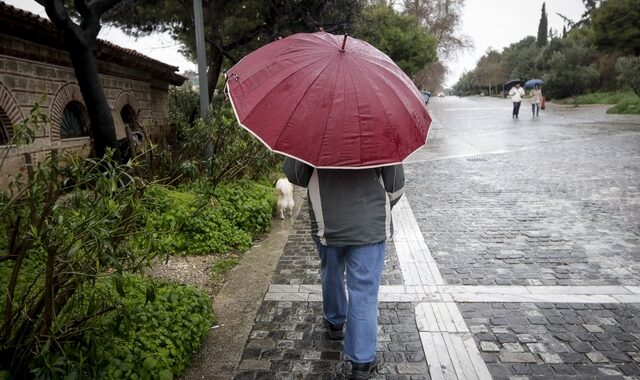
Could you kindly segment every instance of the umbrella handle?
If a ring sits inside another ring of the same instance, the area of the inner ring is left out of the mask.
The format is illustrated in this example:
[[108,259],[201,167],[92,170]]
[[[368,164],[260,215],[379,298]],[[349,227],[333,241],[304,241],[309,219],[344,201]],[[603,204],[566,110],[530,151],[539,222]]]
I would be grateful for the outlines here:
[[340,49],[341,52],[344,52],[345,51],[345,47],[347,39],[348,34],[345,34],[344,37],[341,48]]

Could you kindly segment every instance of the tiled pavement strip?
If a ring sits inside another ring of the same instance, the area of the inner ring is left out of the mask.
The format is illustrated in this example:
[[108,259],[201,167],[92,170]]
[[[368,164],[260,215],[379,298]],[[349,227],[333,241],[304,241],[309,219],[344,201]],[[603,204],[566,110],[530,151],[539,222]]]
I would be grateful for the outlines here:
[[[405,196],[394,209],[394,220],[395,232],[393,241],[404,279],[404,285],[382,285],[380,291],[379,302],[409,302],[418,303],[415,307],[416,322],[428,366],[429,374],[432,379],[492,379],[456,302],[497,303],[553,303],[610,304],[640,303],[640,287],[636,286],[451,286],[445,284],[424,240]],[[293,285],[271,284],[264,301],[321,301],[321,285]],[[528,361],[523,357],[521,362]]]

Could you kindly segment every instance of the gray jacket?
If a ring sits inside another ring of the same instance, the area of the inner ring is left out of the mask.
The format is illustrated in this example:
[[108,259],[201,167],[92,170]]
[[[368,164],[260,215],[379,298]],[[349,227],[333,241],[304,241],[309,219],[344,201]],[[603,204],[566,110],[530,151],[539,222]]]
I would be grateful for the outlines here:
[[296,160],[286,157],[284,165],[284,172],[291,183],[307,188],[312,237],[316,241],[328,246],[345,246],[377,243],[390,238],[393,233],[391,215],[391,209],[404,193],[404,173],[402,165],[398,165],[367,169],[317,169]]

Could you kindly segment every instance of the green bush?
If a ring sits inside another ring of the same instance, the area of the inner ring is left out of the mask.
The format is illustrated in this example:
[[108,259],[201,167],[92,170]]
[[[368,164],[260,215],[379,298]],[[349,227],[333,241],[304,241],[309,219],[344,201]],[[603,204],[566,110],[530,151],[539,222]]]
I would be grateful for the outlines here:
[[184,188],[191,189],[202,197],[216,199],[219,203],[224,215],[233,222],[236,227],[240,229],[251,233],[253,237],[269,230],[274,208],[275,210],[277,200],[275,192],[273,188],[270,184],[243,180],[225,184],[219,186],[214,189],[206,181],[202,180],[191,183]]
[[[270,152],[262,143],[243,128],[239,126],[230,104],[223,96],[217,96],[212,99],[209,113],[206,118],[200,118],[197,91],[182,89],[172,89],[169,95],[169,118],[171,127],[176,133],[175,141],[164,147],[158,146],[148,154],[146,175],[153,179],[161,178],[173,183],[190,181],[205,176],[214,188],[220,183],[243,179],[257,179],[274,172],[281,161],[280,157]],[[210,156],[208,160],[204,156],[205,150],[209,150]]]
[[197,350],[214,322],[211,300],[205,293],[189,286],[162,284],[155,289],[155,298],[153,302],[147,302],[148,283],[140,277],[129,276],[126,280],[126,295],[124,303],[127,319],[104,318],[98,329],[103,340],[98,346],[97,358],[101,358],[102,373],[98,377],[108,379],[171,379],[173,375],[178,375],[182,373],[192,353]]
[[633,98],[625,98],[615,105],[615,106],[608,109],[606,113],[613,114],[640,114],[640,98],[636,96]]
[[578,105],[591,104],[616,104],[626,99],[636,97],[632,92],[611,91],[613,92],[596,92],[580,95],[579,95],[575,101],[573,98],[567,98],[556,101],[559,104],[574,104],[577,102]]
[[[204,292],[188,286],[161,283],[153,284],[147,279],[133,275],[126,275],[120,284],[110,280],[98,281],[95,287],[86,289],[84,298],[108,300],[119,305],[117,313],[107,313],[87,323],[84,335],[77,343],[66,343],[61,351],[42,350],[42,354],[36,357],[31,372],[38,378],[160,379],[170,379],[183,372],[193,351],[197,350],[214,321],[211,300]],[[78,308],[75,313],[82,313],[93,306],[85,301],[84,308]]]
[[569,98],[559,100],[555,103],[562,104],[576,104],[580,105],[595,104],[614,104],[614,106],[608,109],[606,113],[613,114],[640,114],[640,99],[633,91],[616,91],[614,92],[596,92],[578,96],[577,99]]
[[247,181],[230,184],[221,185],[214,189],[203,180],[186,185],[174,190],[159,186],[151,186],[145,194],[148,213],[145,237],[154,243],[154,249],[164,254],[206,254],[225,253],[233,251],[245,251],[250,247],[253,237],[269,229],[276,200],[274,191],[271,187]]
[[251,243],[251,235],[247,232],[240,230],[224,215],[219,206],[207,199],[199,198],[196,194],[184,191],[172,190],[158,186],[152,186],[146,194],[149,210],[147,220],[145,238],[151,239],[153,249],[163,254],[189,254],[198,255],[214,253],[222,253],[235,250],[243,251],[249,248]]

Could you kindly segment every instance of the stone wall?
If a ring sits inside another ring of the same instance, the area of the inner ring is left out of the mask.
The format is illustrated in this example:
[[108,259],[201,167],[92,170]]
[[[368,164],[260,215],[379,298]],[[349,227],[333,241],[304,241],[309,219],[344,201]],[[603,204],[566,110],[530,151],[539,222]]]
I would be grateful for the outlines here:
[[[10,149],[9,155],[0,171],[0,187],[4,187],[19,172],[24,172],[25,154],[30,154],[33,162],[37,163],[52,150],[77,152],[86,157],[91,154],[91,142],[89,137],[60,139],[60,123],[65,106],[73,100],[85,105],[72,67],[66,52],[5,35],[0,35],[0,84],[0,114],[5,125],[15,125],[23,120],[29,114],[35,103],[41,101],[42,108],[49,121],[45,129],[38,131],[36,141],[28,146],[20,148],[0,146],[0,151]],[[127,138],[120,112],[125,105],[131,106],[136,113],[138,124],[143,127],[148,135],[160,135],[166,130],[167,117],[168,83],[152,77],[147,71],[133,67],[126,67],[103,61],[97,61],[101,81],[112,112],[116,127],[117,139]]]

